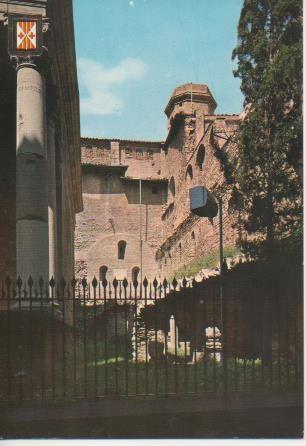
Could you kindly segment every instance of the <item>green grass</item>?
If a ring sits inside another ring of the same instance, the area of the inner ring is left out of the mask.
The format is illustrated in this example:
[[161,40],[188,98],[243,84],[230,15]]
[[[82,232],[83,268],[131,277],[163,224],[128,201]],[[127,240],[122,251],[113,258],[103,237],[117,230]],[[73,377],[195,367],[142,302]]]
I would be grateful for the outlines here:
[[[213,268],[219,266],[219,250],[215,250],[210,253],[203,256],[199,257],[183,267],[182,267],[174,272],[174,276],[178,279],[180,278],[193,276],[197,273],[204,268]],[[224,258],[229,257],[233,257],[242,254],[238,247],[232,246],[228,246],[223,248]]]
[[[78,343],[76,354],[71,353],[52,365],[50,370],[36,369],[32,375],[32,395],[30,391],[30,376],[21,378],[16,377],[11,381],[12,392],[10,399],[40,399],[109,396],[161,395],[170,394],[194,394],[210,392],[221,393],[226,391],[251,392],[272,390],[285,391],[297,389],[297,384],[302,382],[302,376],[297,374],[297,369],[295,363],[281,358],[265,366],[260,359],[252,360],[233,358],[228,358],[223,364],[213,361],[212,359],[196,363],[181,362],[181,358],[177,358],[177,363],[173,355],[168,361],[164,360],[157,363],[148,361],[136,363],[127,349],[122,345],[118,345],[115,357],[112,345],[106,353],[112,355],[107,357],[102,343],[98,344],[98,349],[94,349],[92,344],[88,344],[84,350],[84,344]],[[1,399],[7,399],[7,383],[0,395]]]

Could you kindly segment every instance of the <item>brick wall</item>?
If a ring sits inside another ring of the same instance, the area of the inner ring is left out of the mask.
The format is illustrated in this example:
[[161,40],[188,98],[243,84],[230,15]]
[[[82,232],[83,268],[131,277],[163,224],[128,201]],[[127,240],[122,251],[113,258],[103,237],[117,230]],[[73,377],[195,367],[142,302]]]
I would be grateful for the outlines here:
[[[76,263],[76,274],[80,276],[87,274],[90,279],[94,276],[99,277],[99,271],[102,266],[108,267],[107,279],[126,277],[132,279],[132,268],[141,266],[140,239],[142,239],[143,275],[151,279],[158,273],[157,264],[155,260],[155,252],[162,239],[160,228],[161,215],[167,193],[167,183],[161,179],[160,165],[161,149],[146,147],[142,142],[142,150],[141,159],[136,159],[137,149],[139,157],[140,148],[136,148],[131,145],[124,144],[120,147],[122,167],[117,163],[107,166],[101,163],[99,168],[93,168],[105,155],[94,149],[95,154],[94,163],[90,166],[83,166],[83,189],[84,211],[77,216],[77,223],[75,247]],[[119,241],[126,241],[126,247],[124,259],[118,259],[118,245]],[[82,149],[83,162],[89,163],[89,159],[94,159],[88,148]],[[142,180],[141,191],[141,206],[140,203],[140,177],[152,178],[152,180]]]
[[[149,277],[169,277],[178,269],[200,256],[211,253],[219,248],[219,216],[213,219],[199,218],[190,212],[189,189],[197,185],[202,185],[214,192],[225,180],[220,162],[216,155],[216,145],[223,151],[235,151],[235,134],[239,122],[237,116],[207,114],[213,113],[215,103],[208,88],[204,86],[193,86],[194,94],[198,91],[197,102],[192,105],[187,85],[181,90],[175,89],[178,99],[172,97],[166,109],[169,120],[169,134],[165,144],[141,141],[100,140],[84,138],[82,142],[83,186],[84,212],[77,216],[76,245],[77,275],[88,274],[89,278],[99,275],[99,268],[104,265],[111,271],[125,270],[129,279],[133,265],[139,266],[140,241],[139,179],[143,178],[142,184],[141,229],[144,246],[143,257],[143,266],[145,274]],[[238,217],[228,209],[228,192],[223,195],[223,220],[224,246],[234,246],[239,235],[233,225]],[[117,258],[117,245],[121,238],[127,242],[126,258],[122,261]]]
[[[168,207],[163,215],[163,220],[166,236],[157,255],[162,275],[171,276],[174,271],[198,257],[219,249],[219,215],[213,219],[201,218],[195,216],[190,212],[189,189],[194,186],[202,185],[213,191],[225,181],[221,163],[215,155],[211,132],[213,131],[216,142],[222,150],[231,151],[235,150],[234,142],[229,141],[229,137],[233,138],[237,127],[237,119],[233,117],[226,117],[214,115],[206,117],[205,127],[206,131],[196,145],[195,140],[196,130],[199,126],[198,122],[190,117],[183,122],[176,136],[169,146],[165,158],[165,176],[173,179],[175,186],[175,196],[169,192]],[[234,246],[238,237],[238,232],[232,227],[238,217],[228,209],[228,193],[223,196],[223,220],[224,246]]]

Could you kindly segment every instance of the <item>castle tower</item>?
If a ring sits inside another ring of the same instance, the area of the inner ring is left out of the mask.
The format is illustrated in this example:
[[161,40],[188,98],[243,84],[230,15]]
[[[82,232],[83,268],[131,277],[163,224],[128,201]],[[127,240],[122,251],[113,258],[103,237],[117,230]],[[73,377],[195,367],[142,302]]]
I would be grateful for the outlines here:
[[186,155],[190,154],[201,137],[203,137],[205,117],[213,115],[216,108],[217,104],[210,91],[207,85],[203,84],[197,84],[189,83],[177,87],[173,92],[165,109],[165,113],[168,119],[168,136],[164,146],[167,148],[174,135],[180,132],[183,140],[183,151]]
[[165,109],[165,113],[168,117],[169,123],[179,114],[183,114],[188,115],[195,114],[210,115],[214,114],[217,104],[210,91],[207,85],[203,84],[197,84],[189,83],[177,87],[173,92]]

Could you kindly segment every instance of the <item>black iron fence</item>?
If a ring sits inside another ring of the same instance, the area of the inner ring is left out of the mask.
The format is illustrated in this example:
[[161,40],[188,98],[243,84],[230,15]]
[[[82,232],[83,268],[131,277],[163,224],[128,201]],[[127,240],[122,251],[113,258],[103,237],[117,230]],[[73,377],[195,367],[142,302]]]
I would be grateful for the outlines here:
[[115,280],[111,283],[86,280],[56,283],[53,279],[46,285],[42,279],[36,283],[30,278],[27,282],[6,280],[2,284],[0,304],[1,330],[0,344],[1,360],[0,401],[42,400],[113,396],[189,394],[213,392],[218,393],[267,390],[294,391],[301,390],[303,353],[302,342],[302,295],[298,285],[268,287],[260,282],[190,282],[149,282],[145,278],[142,284]]

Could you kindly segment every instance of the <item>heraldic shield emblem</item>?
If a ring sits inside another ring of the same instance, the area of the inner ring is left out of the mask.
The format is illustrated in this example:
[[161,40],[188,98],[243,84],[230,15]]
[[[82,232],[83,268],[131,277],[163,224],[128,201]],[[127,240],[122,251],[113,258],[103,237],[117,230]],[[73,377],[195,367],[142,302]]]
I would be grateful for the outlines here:
[[15,16],[9,16],[9,31],[8,48],[10,56],[37,56],[42,54],[42,20],[40,16],[23,17],[14,15]]

